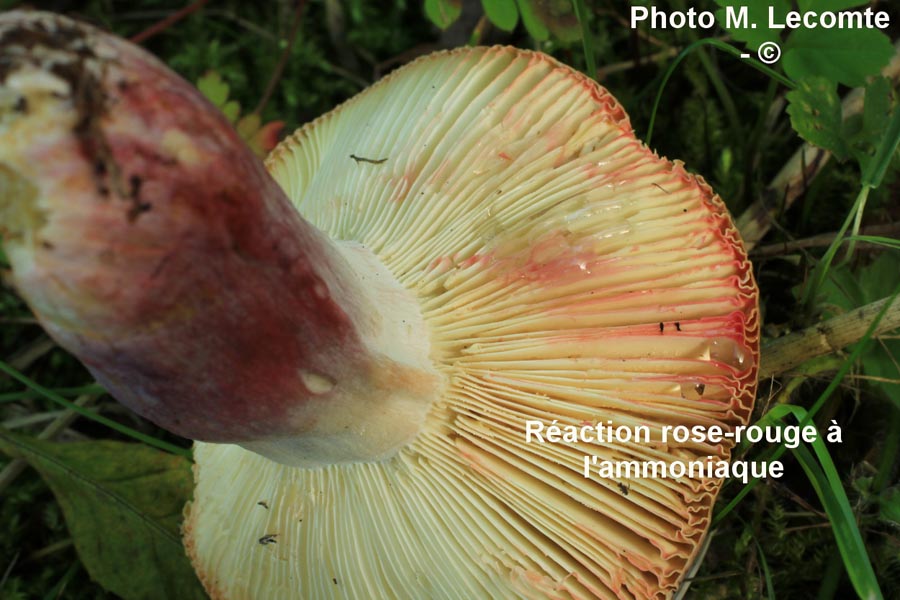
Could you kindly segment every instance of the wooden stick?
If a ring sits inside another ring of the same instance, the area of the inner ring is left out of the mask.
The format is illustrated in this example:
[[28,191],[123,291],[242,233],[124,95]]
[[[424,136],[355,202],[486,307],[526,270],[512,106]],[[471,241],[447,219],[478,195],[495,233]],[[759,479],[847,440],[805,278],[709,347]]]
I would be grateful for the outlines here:
[[[826,354],[836,352],[861,339],[877,314],[880,312],[890,298],[886,298],[832,318],[826,321],[780,338],[765,343],[761,351],[760,379],[776,376],[790,370],[811,359]],[[900,301],[896,301],[889,308],[875,330],[874,335],[900,328]]]

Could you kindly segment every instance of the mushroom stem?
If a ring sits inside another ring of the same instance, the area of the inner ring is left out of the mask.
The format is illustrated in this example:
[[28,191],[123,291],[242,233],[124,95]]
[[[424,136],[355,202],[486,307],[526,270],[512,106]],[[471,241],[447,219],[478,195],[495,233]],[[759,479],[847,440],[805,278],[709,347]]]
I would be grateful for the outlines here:
[[[283,463],[307,466],[376,460],[390,456],[415,437],[440,384],[428,358],[427,336],[414,302],[364,247],[340,247],[302,219],[278,185],[223,118],[197,91],[141,49],[73,21],[38,13],[6,13],[0,19],[0,231],[12,268],[12,282],[50,334],[83,362],[117,399],[165,428],[192,439],[237,443]],[[409,349],[395,345],[409,339],[419,340]]]

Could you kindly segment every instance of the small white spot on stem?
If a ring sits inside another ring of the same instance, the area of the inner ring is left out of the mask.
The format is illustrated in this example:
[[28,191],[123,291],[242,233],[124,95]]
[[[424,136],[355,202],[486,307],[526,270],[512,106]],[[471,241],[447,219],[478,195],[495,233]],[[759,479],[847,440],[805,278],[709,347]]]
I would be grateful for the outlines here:
[[312,288],[313,293],[317,298],[322,299],[327,299],[329,296],[329,291],[326,285],[320,282],[316,282]]
[[318,395],[328,393],[335,387],[336,383],[333,379],[327,376],[303,370],[301,370],[300,375],[304,385],[313,394]]

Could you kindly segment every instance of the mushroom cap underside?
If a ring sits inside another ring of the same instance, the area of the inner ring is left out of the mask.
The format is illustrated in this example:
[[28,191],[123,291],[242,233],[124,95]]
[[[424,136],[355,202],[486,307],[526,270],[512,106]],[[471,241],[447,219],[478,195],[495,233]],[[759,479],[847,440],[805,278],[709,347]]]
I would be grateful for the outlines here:
[[[415,441],[387,461],[309,469],[282,466],[236,446],[198,443],[195,448],[197,489],[184,526],[187,548],[205,586],[215,598],[664,598],[672,596],[706,535],[720,478],[606,479],[582,474],[585,455],[604,461],[686,461],[730,458],[730,445],[658,442],[663,426],[720,426],[727,431],[748,421],[755,395],[758,349],[757,290],[739,236],[721,201],[703,180],[655,154],[635,138],[624,110],[604,88],[546,55],[509,48],[471,48],[434,54],[411,63],[282,142],[266,164],[305,218],[333,238],[365,245],[418,301],[430,335],[430,357],[446,387]],[[525,442],[527,421],[550,426],[647,426],[654,442]]]

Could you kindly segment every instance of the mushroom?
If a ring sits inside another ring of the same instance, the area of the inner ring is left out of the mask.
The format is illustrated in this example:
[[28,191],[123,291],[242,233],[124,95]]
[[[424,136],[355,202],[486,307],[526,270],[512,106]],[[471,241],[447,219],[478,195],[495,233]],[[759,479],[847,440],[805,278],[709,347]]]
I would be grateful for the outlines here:
[[[15,286],[54,339],[77,356],[117,399],[163,427],[194,440],[196,491],[185,516],[184,543],[202,582],[214,598],[667,598],[674,594],[706,535],[721,478],[613,479],[584,474],[585,456],[608,461],[686,461],[730,457],[730,443],[660,442],[664,426],[734,427],[748,421],[755,395],[758,352],[758,293],[738,234],[722,202],[703,180],[641,145],[619,103],[595,82],[543,54],[506,47],[458,49],[419,58],[289,137],[261,165],[202,96],[146,52],[94,28],[49,14],[12,12],[0,17],[0,217]],[[543,427],[648,428],[652,441],[525,440],[534,422]]]

